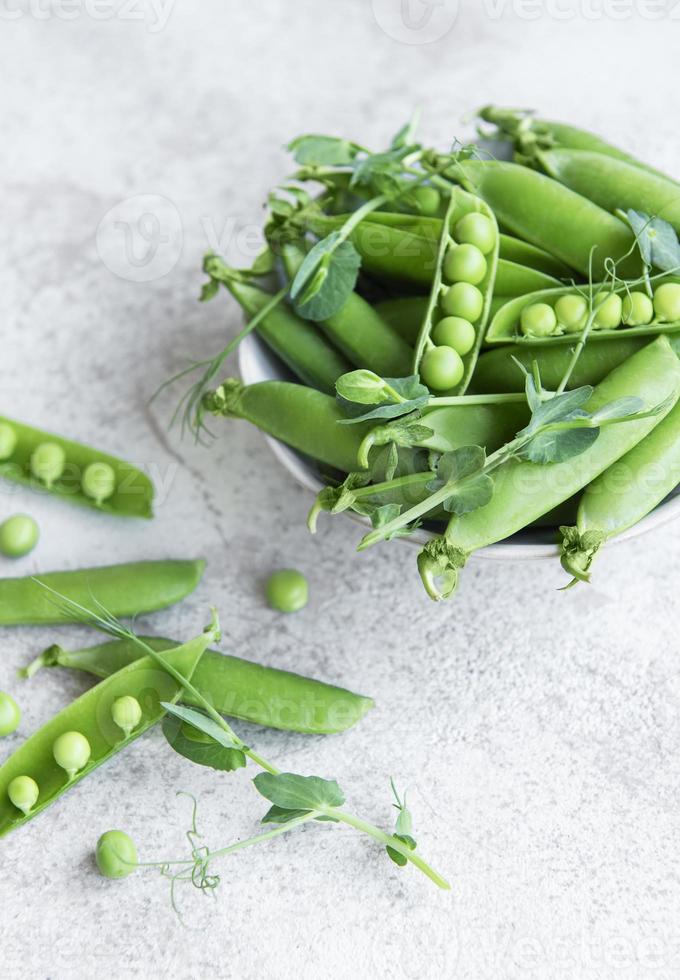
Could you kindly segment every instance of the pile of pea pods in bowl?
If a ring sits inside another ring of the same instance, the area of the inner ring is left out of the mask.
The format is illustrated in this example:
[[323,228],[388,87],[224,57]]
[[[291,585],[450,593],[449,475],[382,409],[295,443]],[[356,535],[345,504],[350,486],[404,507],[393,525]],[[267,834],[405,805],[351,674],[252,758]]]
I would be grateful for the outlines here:
[[[203,300],[227,290],[246,314],[246,327],[213,362],[189,407],[199,425],[206,414],[249,421],[265,432],[280,462],[316,496],[307,519],[312,532],[326,516],[345,513],[365,523],[358,550],[402,538],[418,546],[417,568],[428,595],[435,600],[450,597],[471,555],[497,559],[546,558],[563,563],[566,585],[587,582],[601,547],[640,533],[678,516],[680,471],[680,184],[584,129],[541,119],[532,113],[488,107],[479,112],[478,141],[437,151],[419,142],[411,122],[378,152],[337,136],[305,135],[291,141],[292,171],[270,195],[265,248],[249,270],[232,268],[214,254],[206,255]],[[213,386],[220,365],[239,343],[241,377]]]

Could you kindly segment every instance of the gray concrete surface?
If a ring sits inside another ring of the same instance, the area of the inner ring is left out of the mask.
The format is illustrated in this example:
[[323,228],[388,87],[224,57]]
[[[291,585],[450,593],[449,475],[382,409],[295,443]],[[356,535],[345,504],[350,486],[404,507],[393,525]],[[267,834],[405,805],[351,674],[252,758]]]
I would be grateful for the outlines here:
[[[225,299],[202,308],[197,303],[202,252],[217,245],[234,261],[248,260],[265,193],[286,171],[283,142],[303,131],[339,132],[378,146],[420,105],[426,139],[447,145],[468,109],[488,101],[541,106],[546,113],[587,125],[662,166],[680,170],[677,129],[678,4],[462,2],[454,24],[451,4],[426,7],[342,0],[332,3],[214,0],[121,6],[39,3],[2,4],[0,46],[2,73],[2,411],[108,448],[150,468],[160,486],[157,520],[144,525],[119,522],[21,491],[2,494],[1,513],[29,509],[40,521],[43,539],[32,557],[1,568],[6,574],[148,557],[205,555],[209,571],[195,596],[174,610],[144,619],[143,629],[187,637],[202,626],[211,602],[221,609],[225,650],[370,692],[378,706],[359,728],[343,737],[313,738],[243,729],[260,750],[285,768],[337,777],[355,809],[379,821],[391,820],[388,776],[408,787],[423,853],[453,881],[445,895],[412,871],[399,872],[368,842],[348,831],[321,825],[225,861],[221,891],[214,902],[187,891],[180,895],[188,930],[171,913],[166,884],[152,872],[112,884],[94,874],[91,854],[97,835],[113,825],[128,829],[150,860],[181,850],[189,813],[178,788],[200,797],[200,828],[214,847],[253,832],[262,807],[245,773],[221,777],[168,753],[160,733],[151,733],[44,816],[0,844],[0,970],[7,978],[366,978],[671,978],[680,972],[678,581],[678,528],[671,526],[603,557],[594,587],[560,594],[561,572],[551,565],[472,563],[455,601],[437,608],[422,595],[410,549],[399,543],[356,556],[357,527],[338,519],[311,539],[303,523],[309,501],[277,464],[257,432],[241,424],[218,426],[219,440],[207,451],[167,431],[172,394],[147,407],[149,393],[189,358],[209,356],[240,321]],[[25,712],[19,733],[1,744],[2,757],[86,685],[80,677],[47,672],[24,686],[14,670],[55,638],[74,645],[90,638],[76,628],[3,630],[0,687],[14,691]],[[269,569],[294,563],[311,578],[311,602],[302,614],[284,620],[264,607],[260,586]],[[161,226],[131,230],[126,254],[120,224],[141,213],[137,195],[151,195]]]

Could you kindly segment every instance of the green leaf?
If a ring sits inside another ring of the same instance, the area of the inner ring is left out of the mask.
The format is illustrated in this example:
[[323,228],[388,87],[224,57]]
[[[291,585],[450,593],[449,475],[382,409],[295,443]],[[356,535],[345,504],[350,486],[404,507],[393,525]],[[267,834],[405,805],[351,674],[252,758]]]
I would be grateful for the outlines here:
[[211,278],[208,282],[203,284],[199,299],[202,302],[206,302],[210,300],[218,293],[220,284],[218,280]]
[[593,413],[591,417],[597,422],[614,419],[622,419],[640,412],[644,409],[644,402],[638,396],[624,396],[605,405]]
[[370,463],[370,473],[372,482],[379,483],[391,481],[394,477],[399,463],[399,452],[396,444],[393,442],[385,446],[372,456]]
[[680,268],[680,246],[677,235],[673,227],[667,222],[657,217],[651,217],[645,213],[629,210],[621,214],[630,225],[636,237],[643,260],[646,265],[655,267],[661,271],[670,271]]
[[258,791],[268,800],[276,806],[286,810],[315,810],[321,808],[341,806],[345,801],[343,793],[335,780],[328,780],[318,777],[287,773],[273,774],[264,772],[257,775],[253,781]]
[[428,489],[438,489],[446,483],[453,482],[458,482],[474,474],[482,471],[486,462],[486,452],[481,446],[464,446],[441,455],[437,465],[437,475],[438,479],[428,486]]
[[335,385],[337,394],[344,400],[364,405],[374,405],[385,401],[387,394],[387,384],[385,380],[370,370],[364,369],[360,369],[348,372],[338,378]]
[[[393,862],[400,867],[404,867],[408,863],[407,859],[404,855],[387,845],[386,848],[387,853]],[[416,842],[410,835],[395,833],[393,836],[394,839],[399,841],[411,850],[415,850],[417,846]]]
[[342,166],[350,164],[356,156],[358,151],[356,145],[345,139],[328,136],[311,134],[298,137],[289,143],[286,149],[293,153],[295,161],[302,165],[335,166]]
[[187,724],[170,714],[166,714],[162,723],[162,731],[168,743],[175,752],[194,763],[220,771],[233,771],[246,765],[246,756],[242,750],[234,748],[226,748],[222,745],[217,743],[212,737]]
[[[303,816],[312,811],[306,810],[294,810],[286,809],[273,805],[267,812],[260,822],[264,823],[285,824],[298,817]],[[326,815],[321,815],[314,818],[320,822],[338,822],[336,818]]]
[[291,285],[290,294],[296,312],[306,319],[322,322],[328,319],[340,310],[355,287],[361,262],[361,257],[351,242],[341,241],[340,233],[336,231],[315,244],[305,257]]
[[237,742],[211,718],[199,710],[171,703],[162,702],[161,705],[169,714],[174,716],[210,737],[213,741],[226,748],[241,749],[241,744]]
[[[549,430],[537,433],[530,442],[517,452],[517,457],[539,464],[556,463],[565,461],[583,453],[597,440],[600,431],[599,427]],[[574,418],[589,418],[586,413],[574,414]]]
[[458,516],[478,509],[486,505],[491,500],[494,490],[493,479],[483,472],[486,461],[486,455],[484,449],[478,446],[465,446],[442,455],[437,462],[437,477],[427,484],[427,489],[435,492],[447,486],[451,486],[451,496],[444,501],[443,506],[446,511]]
[[444,501],[443,506],[446,511],[457,516],[472,512],[488,504],[493,497],[494,485],[492,478],[486,474],[481,474],[476,478],[467,480]]
[[593,393],[593,386],[586,385],[547,399],[541,403],[533,412],[530,423],[522,432],[530,433],[541,427],[566,420],[589,401]]
[[354,424],[375,419],[394,419],[418,410],[425,406],[429,399],[429,394],[412,400],[396,403],[392,402],[384,403],[367,411],[363,411],[353,402],[348,402],[343,399],[338,399],[340,406],[350,417],[338,420],[337,424]]

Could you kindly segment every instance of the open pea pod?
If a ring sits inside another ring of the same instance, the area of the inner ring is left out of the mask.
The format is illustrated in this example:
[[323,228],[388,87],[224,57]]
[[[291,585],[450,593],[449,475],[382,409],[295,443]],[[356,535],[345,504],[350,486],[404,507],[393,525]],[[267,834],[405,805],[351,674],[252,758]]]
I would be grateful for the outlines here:
[[[452,286],[445,273],[445,262],[448,254],[458,247],[454,232],[461,219],[471,214],[482,214],[492,223],[495,233],[495,243],[486,256],[486,269],[483,279],[472,289],[478,289],[482,299],[480,314],[471,321],[474,328],[474,344],[463,356],[463,376],[457,385],[439,393],[443,395],[462,395],[469,385],[483,340],[490,311],[498,265],[499,235],[495,217],[491,209],[479,198],[460,188],[453,188],[446,216],[441,226],[441,233],[431,281],[429,301],[415,348],[413,367],[414,373],[420,373],[423,358],[436,346],[432,338],[432,332],[436,324],[444,315],[441,304],[444,297]],[[454,288],[460,283],[453,283]]]
[[[149,654],[119,670],[74,701],[31,736],[0,767],[0,837],[22,825],[44,810],[93,771],[162,719],[165,713],[161,703],[176,702],[182,693],[184,687]],[[205,650],[217,637],[216,627],[210,629],[180,647],[157,654],[171,667],[189,681]],[[56,741],[61,736],[75,731],[86,738],[90,748],[90,757],[86,764],[71,777],[55,760],[53,749]],[[114,701],[125,696],[134,697],[141,709],[141,717],[134,730],[126,734],[114,721],[112,711]],[[37,801],[25,812],[17,808],[9,797],[10,786],[17,777],[28,777],[38,785]]]
[[[526,308],[535,304],[545,304],[553,308],[561,297],[579,295],[588,299],[589,287],[564,286],[559,288],[540,290],[513,298],[497,309],[486,332],[485,341],[486,345],[505,344],[558,345],[573,344],[577,341],[579,332],[564,332],[558,323],[555,333],[547,336],[526,335],[521,332],[520,325],[522,313]],[[661,333],[670,334],[680,332],[680,320],[664,321],[655,314],[649,323],[632,326],[623,322],[616,328],[601,329],[594,325],[588,337],[588,344],[613,338],[654,337]],[[592,288],[593,298],[601,291],[616,294],[624,300],[630,292],[641,289],[639,285],[624,284],[613,289],[606,284],[595,284]],[[654,286],[680,282],[677,276],[664,276],[655,280]]]
[[[154,489],[148,476],[129,463],[78,442],[21,423],[10,418],[0,417],[0,474],[3,478],[54,494],[75,503],[122,516],[151,517]],[[57,446],[57,467],[55,479],[46,480],[33,474],[31,461],[37,448],[46,444]],[[102,499],[84,492],[83,486],[87,484],[86,472],[95,463],[110,468],[103,472],[114,477],[106,489],[106,496]]]

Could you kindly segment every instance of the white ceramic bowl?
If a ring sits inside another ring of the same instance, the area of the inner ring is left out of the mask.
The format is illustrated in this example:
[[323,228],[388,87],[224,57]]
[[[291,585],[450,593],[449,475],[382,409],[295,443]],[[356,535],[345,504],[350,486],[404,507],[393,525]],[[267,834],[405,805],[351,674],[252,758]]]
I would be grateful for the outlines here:
[[[475,557],[494,560],[554,559],[559,553],[553,528],[523,530],[514,536],[475,552]],[[268,380],[294,380],[288,370],[255,334],[251,334],[241,344],[239,350],[239,366],[242,379],[247,384]],[[265,436],[270,448],[279,461],[298,483],[315,495],[324,486],[313,461],[273,438]],[[680,494],[676,491],[639,523],[614,540],[620,542],[633,538],[680,516]],[[431,536],[426,530],[419,530],[409,536],[397,539],[421,547]],[[364,518],[347,510],[347,517],[365,525],[370,523]]]

